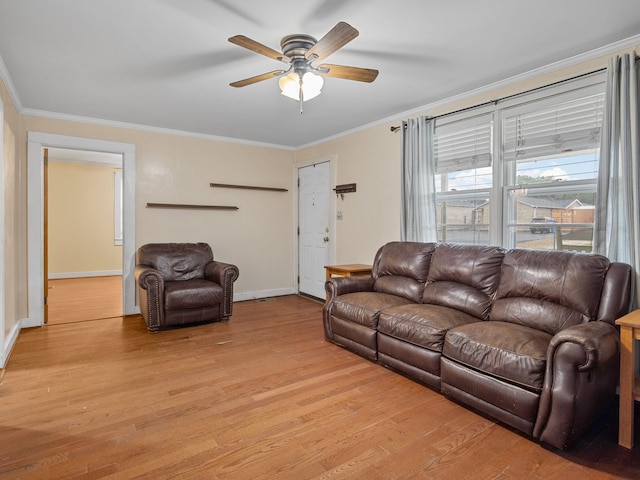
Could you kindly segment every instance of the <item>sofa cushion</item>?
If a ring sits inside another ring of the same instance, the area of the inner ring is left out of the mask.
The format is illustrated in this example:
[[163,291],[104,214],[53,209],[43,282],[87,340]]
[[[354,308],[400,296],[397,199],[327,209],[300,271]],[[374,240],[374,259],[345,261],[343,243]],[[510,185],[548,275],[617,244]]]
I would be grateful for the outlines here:
[[383,293],[373,292],[356,292],[338,296],[333,300],[332,315],[347,320],[354,322],[372,329],[376,329],[378,325],[379,311],[392,307],[411,303],[411,301],[403,297]]
[[223,294],[223,288],[217,283],[202,279],[194,279],[190,280],[173,282],[165,282],[164,295],[164,307],[171,310],[176,309],[201,308],[216,305],[222,302]]
[[546,363],[547,348],[551,340],[552,335],[539,330],[511,323],[489,321],[474,323],[453,328],[447,332],[443,349],[443,355],[448,358],[475,370],[519,385],[536,392],[541,392],[543,385]]
[[446,332],[453,327],[479,321],[476,317],[457,310],[437,305],[409,304],[386,309],[379,314],[378,331],[387,335],[406,342],[441,353]]
[[439,244],[433,254],[426,286],[424,290],[423,303],[436,304],[456,309],[484,320],[488,318],[491,307],[491,301],[499,283],[501,267],[505,252],[501,247],[495,247],[476,245],[465,245]]
[[564,251],[538,251],[522,249],[515,249],[506,253],[503,263],[502,273],[490,316],[491,320],[515,323],[542,330],[552,335],[567,327],[596,319],[605,277],[609,264],[608,259],[603,256]]
[[375,279],[374,291],[405,297],[416,303],[421,303],[424,287],[428,274],[431,258],[435,248],[435,243],[405,242],[391,242],[384,245],[377,254],[374,263],[372,275]]

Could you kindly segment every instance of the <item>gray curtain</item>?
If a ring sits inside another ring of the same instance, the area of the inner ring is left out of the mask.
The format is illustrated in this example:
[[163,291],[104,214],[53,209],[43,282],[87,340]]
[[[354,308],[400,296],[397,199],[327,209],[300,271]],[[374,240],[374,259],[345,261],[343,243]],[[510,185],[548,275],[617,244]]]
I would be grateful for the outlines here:
[[639,291],[638,273],[640,269],[640,159],[639,119],[640,111],[638,101],[639,88],[638,79],[638,63],[634,55],[625,55],[612,57],[608,62],[605,104],[600,152],[599,179],[596,204],[596,213],[594,235],[594,252],[607,256],[610,260],[629,263],[634,268],[633,309],[638,305]]
[[435,160],[433,151],[434,129],[435,120],[424,117],[415,118],[402,123],[402,186],[401,193],[402,197],[401,240],[406,241],[432,242],[437,240],[435,194]]

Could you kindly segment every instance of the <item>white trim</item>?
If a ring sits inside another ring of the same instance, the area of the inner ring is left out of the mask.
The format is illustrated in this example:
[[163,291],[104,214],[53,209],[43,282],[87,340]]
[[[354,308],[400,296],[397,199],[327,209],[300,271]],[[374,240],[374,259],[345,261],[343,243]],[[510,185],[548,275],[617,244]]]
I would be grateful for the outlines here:
[[139,313],[139,309],[135,304],[135,283],[133,275],[135,260],[135,187],[136,163],[135,145],[131,144],[29,131],[28,136],[27,162],[28,202],[28,267],[29,289],[29,325],[42,325],[44,320],[44,312],[43,297],[40,293],[44,282],[43,221],[43,173],[42,150],[46,147],[55,147],[123,154],[124,202],[123,286],[123,311],[125,315]]
[[275,144],[221,136],[188,131],[123,122],[119,121],[107,120],[89,117],[25,108],[19,112],[24,115],[48,118],[60,120],[78,122],[103,126],[121,128],[140,131],[186,137],[217,141],[282,150],[295,151],[297,147],[288,146]]
[[10,356],[11,352],[20,332],[21,328],[25,328],[24,320],[20,320],[14,325],[2,346],[3,350],[2,353],[0,368],[4,368]]
[[[340,133],[326,138],[303,145],[298,146],[295,150],[301,150],[344,137],[355,133],[402,120],[417,115],[424,114],[452,104],[456,104],[499,89],[530,80],[534,80],[539,77],[562,69],[574,66],[627,49],[636,47],[640,41],[640,34],[608,45],[559,61],[484,86],[452,96],[373,122]],[[606,61],[604,61],[601,68],[606,68]]]
[[22,109],[22,104],[12,79],[7,68],[2,56],[0,56],[0,77],[3,81],[12,101],[19,113]]
[[76,272],[72,272],[50,273],[48,276],[49,279],[57,279],[80,278],[98,277],[107,276],[119,276],[123,274],[123,270],[109,270],[105,271],[96,271]]
[[234,294],[233,301],[236,302],[266,298],[280,296],[291,295],[296,293],[296,290],[293,288],[284,288],[278,289],[267,290],[252,292],[246,292]]
[[[627,49],[636,47],[640,42],[640,34],[631,37],[537,68],[521,74],[468,91],[375,121],[307,144],[295,146],[288,146],[192,132],[93,118],[46,111],[27,108],[23,108],[5,64],[0,55],[0,76],[3,80],[19,113],[26,115],[86,123],[181,136],[205,139],[292,151],[298,151],[375,127],[399,121],[418,114],[464,100],[521,82],[529,80],[565,68],[574,66]],[[601,66],[606,68],[606,62]]]

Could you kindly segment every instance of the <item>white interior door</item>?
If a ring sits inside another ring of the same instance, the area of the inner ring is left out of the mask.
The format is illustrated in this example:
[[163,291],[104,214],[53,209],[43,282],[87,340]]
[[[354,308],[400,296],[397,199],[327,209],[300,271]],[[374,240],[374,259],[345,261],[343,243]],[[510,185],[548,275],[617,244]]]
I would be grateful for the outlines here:
[[326,276],[324,267],[329,261],[329,248],[331,239],[330,224],[330,177],[329,162],[325,162],[298,169],[299,191],[299,292],[324,299],[325,295],[324,285]]

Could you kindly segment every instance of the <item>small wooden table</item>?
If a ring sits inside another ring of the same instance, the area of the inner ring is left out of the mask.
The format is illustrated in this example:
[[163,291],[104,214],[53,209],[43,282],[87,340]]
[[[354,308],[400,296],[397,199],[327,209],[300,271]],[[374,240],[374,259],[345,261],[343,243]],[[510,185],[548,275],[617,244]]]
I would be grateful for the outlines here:
[[621,346],[620,361],[619,411],[619,445],[631,449],[634,442],[634,404],[636,400],[640,401],[640,380],[635,371],[635,363],[636,341],[640,340],[640,308],[618,319],[615,323],[620,326],[620,342]]
[[326,270],[326,279],[328,280],[332,275],[345,276],[367,276],[371,275],[372,269],[372,265],[360,264],[345,264],[343,265],[327,265],[324,267]]

